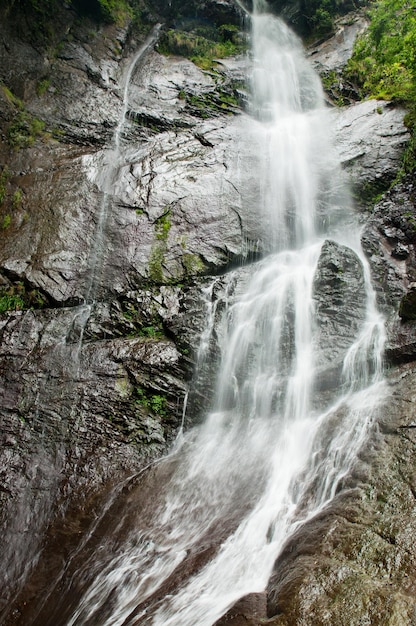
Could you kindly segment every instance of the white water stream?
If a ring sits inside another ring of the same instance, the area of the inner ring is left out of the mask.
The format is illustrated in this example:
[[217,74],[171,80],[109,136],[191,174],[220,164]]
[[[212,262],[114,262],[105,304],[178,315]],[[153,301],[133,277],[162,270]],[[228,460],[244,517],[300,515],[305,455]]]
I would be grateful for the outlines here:
[[[138,624],[157,626],[211,626],[242,596],[265,589],[275,561],[290,534],[330,503],[342,478],[350,471],[383,393],[382,354],[384,336],[383,321],[377,311],[366,261],[360,249],[358,229],[342,238],[361,260],[367,300],[363,327],[345,352],[340,390],[324,405],[315,392],[316,324],[313,300],[313,281],[324,238],[341,238],[329,229],[332,214],[340,213],[337,175],[327,133],[330,124],[324,109],[320,83],[304,58],[299,42],[281,21],[267,14],[264,2],[257,0],[252,18],[253,67],[250,133],[262,149],[259,172],[258,212],[272,254],[254,266],[244,293],[226,311],[215,407],[203,424],[183,437],[181,445],[166,461],[167,485],[154,495],[151,514],[138,510],[136,528],[130,531],[117,555],[95,573],[94,581],[87,589],[67,625],[123,626]],[[205,354],[206,332],[200,354]],[[177,583],[170,582],[174,573]]]

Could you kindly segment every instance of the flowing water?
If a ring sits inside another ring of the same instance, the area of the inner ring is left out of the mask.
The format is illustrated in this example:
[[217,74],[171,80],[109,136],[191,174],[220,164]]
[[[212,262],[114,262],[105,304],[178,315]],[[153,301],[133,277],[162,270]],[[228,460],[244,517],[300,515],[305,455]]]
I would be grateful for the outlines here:
[[[298,40],[281,21],[267,14],[267,6],[258,0],[252,16],[252,95],[246,133],[259,153],[257,206],[252,206],[264,226],[264,247],[271,253],[247,272],[238,292],[226,307],[220,330],[222,355],[215,398],[204,423],[183,436],[171,454],[150,472],[146,481],[130,492],[126,505],[113,520],[113,529],[94,555],[79,567],[78,596],[64,622],[68,625],[116,626],[142,624],[153,626],[211,626],[242,596],[265,589],[275,561],[285,542],[298,527],[329,504],[344,476],[350,471],[383,393],[382,354],[384,336],[383,321],[377,311],[366,261],[359,247],[359,230],[338,218],[349,210],[327,134],[329,125],[319,81],[306,61]],[[323,242],[327,238],[337,239],[350,248],[359,259],[366,295],[365,312],[359,332],[354,333],[345,351],[339,389],[325,398],[318,395],[316,381],[317,349],[314,280]],[[219,313],[213,308],[201,344],[198,361],[205,359],[209,338]]]

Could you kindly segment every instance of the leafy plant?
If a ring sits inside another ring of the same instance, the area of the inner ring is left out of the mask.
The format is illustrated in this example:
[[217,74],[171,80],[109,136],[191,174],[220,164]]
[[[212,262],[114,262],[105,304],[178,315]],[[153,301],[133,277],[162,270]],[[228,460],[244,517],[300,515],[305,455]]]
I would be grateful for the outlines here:
[[370,24],[368,30],[356,43],[352,57],[348,64],[346,73],[347,77],[357,82],[360,86],[364,95],[380,99],[392,100],[405,104],[410,110],[404,121],[413,135],[404,156],[404,171],[414,171],[416,167],[416,16],[414,0],[377,0],[370,10]]
[[33,309],[43,308],[46,303],[41,293],[35,289],[27,291],[23,283],[19,282],[7,288],[4,287],[0,289],[0,313],[3,313],[7,311]]
[[132,10],[128,3],[124,0],[98,0],[101,16],[103,20],[109,23],[121,23],[128,17],[132,15]]
[[167,413],[167,401],[165,397],[158,394],[151,394],[146,390],[140,387],[136,388],[137,402],[150,411],[161,417],[166,417]]
[[414,100],[416,92],[416,16],[414,0],[378,0],[370,11],[370,24],[368,30],[355,45],[354,52],[347,69],[348,75],[356,79],[366,94],[383,99],[394,99],[402,101]]
[[17,149],[29,147],[34,143],[37,138],[45,136],[44,130],[45,124],[43,121],[30,115],[26,110],[19,110],[10,124],[7,130],[7,138],[9,145]]

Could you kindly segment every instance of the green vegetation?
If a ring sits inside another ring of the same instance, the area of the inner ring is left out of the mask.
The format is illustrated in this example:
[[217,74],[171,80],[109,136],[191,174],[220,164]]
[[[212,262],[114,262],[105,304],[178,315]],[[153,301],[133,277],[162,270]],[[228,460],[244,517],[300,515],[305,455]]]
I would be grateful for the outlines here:
[[123,23],[127,18],[132,16],[132,10],[126,0],[98,0],[99,9],[101,18],[106,22],[111,23]]
[[163,265],[165,252],[165,245],[158,243],[152,247],[148,265],[149,271],[149,278],[152,283],[158,284],[162,284],[164,281]]
[[1,224],[1,228],[4,230],[8,228],[10,226],[11,222],[11,218],[10,214],[6,214],[3,219],[2,223]]
[[165,337],[163,330],[158,326],[146,326],[141,328],[139,332],[139,336],[147,337],[153,339],[161,339]]
[[171,219],[170,221],[171,212],[168,208],[163,215],[156,219],[155,224],[156,238],[158,241],[162,241],[166,242],[168,237],[169,232],[171,227]]
[[12,200],[12,205],[14,209],[17,209],[21,204],[23,196],[23,191],[19,188],[13,193]]
[[371,22],[368,31],[356,43],[353,55],[347,67],[346,75],[360,86],[364,96],[369,96],[380,99],[392,100],[405,105],[410,110],[405,121],[413,135],[404,158],[404,171],[413,171],[416,167],[416,11],[414,0],[377,0],[370,9]]
[[137,402],[145,408],[155,414],[161,417],[166,417],[168,413],[167,408],[167,401],[165,397],[158,394],[151,394],[146,390],[140,387],[136,388]]
[[192,109],[193,114],[198,116],[204,119],[215,116],[219,112],[224,113],[235,114],[239,105],[235,90],[217,85],[215,91],[197,94],[188,93],[183,91],[179,93],[179,98],[185,100],[189,108]]
[[16,115],[14,119],[9,126],[7,130],[7,140],[10,146],[16,149],[31,147],[37,138],[43,138],[48,135],[44,132],[45,123],[41,120],[30,115],[27,111],[21,110]]
[[0,172],[0,207],[1,207],[6,197],[7,193],[7,183],[10,175],[7,166],[4,166],[2,170]]
[[36,92],[38,96],[42,96],[48,89],[50,85],[50,79],[43,79],[38,83],[36,88]]
[[9,145],[17,149],[31,146],[38,137],[44,138],[48,136],[44,131],[45,127],[45,123],[41,120],[33,116],[26,111],[23,102],[13,94],[7,86],[1,84],[1,88],[5,97],[15,110],[15,116],[8,126],[6,134]]
[[19,282],[18,283],[9,287],[4,287],[0,288],[0,313],[3,313],[7,311],[13,311],[42,308],[47,304],[38,290],[33,290],[27,291],[23,283]]
[[131,302],[126,302],[122,303],[123,309],[123,317],[135,326],[134,332],[133,332],[128,336],[136,338],[140,337],[152,339],[161,339],[165,338],[165,334],[162,320],[155,307],[147,306],[146,315]]
[[182,263],[186,276],[191,276],[202,273],[205,270],[204,265],[201,259],[198,255],[190,253],[184,253],[182,257]]
[[0,295],[0,314],[7,311],[18,310],[22,310],[25,308],[25,304],[23,300],[20,295],[16,294],[10,294],[4,293]]
[[310,39],[326,35],[334,29],[334,19],[367,3],[367,0],[299,0],[298,8],[293,10],[295,3],[287,0],[268,0],[276,13],[284,13],[289,8],[288,14],[290,23],[302,37]]
[[416,14],[414,0],[380,0],[375,3],[370,11],[371,22],[368,31],[356,44],[353,56],[349,63],[348,70],[349,75],[354,77],[362,87],[365,93],[381,99],[393,99],[406,102],[414,100],[416,93]]
[[170,29],[163,34],[158,45],[158,51],[166,55],[174,54],[186,57],[193,61],[197,65],[203,69],[208,70],[212,69],[215,64],[215,59],[234,55],[243,52],[246,46],[237,27],[233,25],[223,25],[217,29],[210,27],[197,27],[189,31],[178,30]]
[[149,277],[152,283],[160,284],[164,282],[163,264],[165,255],[167,248],[166,244],[171,226],[171,211],[167,206],[165,212],[155,220],[155,233],[156,241],[152,248],[149,260]]

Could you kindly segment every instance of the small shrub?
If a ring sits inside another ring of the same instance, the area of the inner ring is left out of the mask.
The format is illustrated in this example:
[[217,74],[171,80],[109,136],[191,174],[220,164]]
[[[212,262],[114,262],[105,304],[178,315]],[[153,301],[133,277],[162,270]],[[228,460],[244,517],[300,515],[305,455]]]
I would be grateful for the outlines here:
[[0,206],[2,205],[6,197],[7,191],[7,184],[10,174],[7,166],[4,166],[0,173]]
[[17,149],[31,147],[37,138],[44,136],[45,123],[41,120],[33,117],[26,111],[19,111],[7,130],[7,138],[9,145]]
[[21,204],[23,196],[23,193],[21,189],[19,187],[14,193],[12,197],[12,205],[14,209],[18,208]]
[[25,307],[24,301],[20,295],[12,294],[11,295],[3,293],[0,297],[0,314],[8,311],[19,310],[23,310]]
[[101,16],[103,20],[109,23],[116,23],[120,24],[124,22],[126,18],[132,15],[131,8],[125,0],[98,0],[100,6],[100,10]]
[[38,96],[41,96],[45,94],[48,89],[50,85],[50,79],[43,79],[43,80],[39,82],[36,88],[36,92]]
[[11,216],[8,214],[6,214],[3,219],[1,226],[1,227],[3,230],[8,229],[11,223]]

